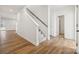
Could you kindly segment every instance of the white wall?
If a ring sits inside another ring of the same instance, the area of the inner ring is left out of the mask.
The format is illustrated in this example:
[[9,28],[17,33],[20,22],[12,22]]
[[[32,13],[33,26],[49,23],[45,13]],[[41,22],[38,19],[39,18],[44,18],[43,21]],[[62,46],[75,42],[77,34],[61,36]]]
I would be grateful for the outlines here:
[[[6,13],[0,11],[0,16],[7,18],[8,17],[9,18],[16,19],[16,13],[8,13],[4,12]],[[8,10],[8,12],[9,12],[9,11]]]
[[59,21],[58,16],[64,15],[65,20],[64,21],[65,25],[64,23],[64,28],[65,30],[64,29],[65,34],[65,38],[71,39],[75,39],[75,29],[74,20],[75,22],[74,13],[75,13],[74,10],[74,6],[67,6],[61,7],[59,6],[58,8],[58,5],[56,9],[54,5],[54,7],[51,6],[51,19],[52,23],[51,24],[51,29],[53,30],[49,30],[52,32],[51,35],[55,36],[59,35]]
[[1,26],[1,15],[0,17],[0,28]]
[[[75,16],[77,17],[76,20],[76,24],[78,24],[78,28],[77,26],[76,30],[79,30],[79,5],[78,4],[78,8],[76,7],[77,10],[76,11],[78,14]],[[76,34],[76,43],[78,43],[77,50],[76,50],[78,54],[79,52],[79,32],[76,32],[77,36]]]

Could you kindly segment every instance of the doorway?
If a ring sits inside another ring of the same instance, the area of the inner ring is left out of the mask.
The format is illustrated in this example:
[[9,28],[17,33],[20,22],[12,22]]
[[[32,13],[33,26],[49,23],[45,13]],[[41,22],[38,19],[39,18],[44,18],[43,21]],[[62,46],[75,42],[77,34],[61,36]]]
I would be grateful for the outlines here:
[[59,36],[64,38],[64,15],[60,15],[62,16],[59,16]]
[[0,17],[0,30],[5,30],[6,29],[5,24],[5,23],[2,17]]

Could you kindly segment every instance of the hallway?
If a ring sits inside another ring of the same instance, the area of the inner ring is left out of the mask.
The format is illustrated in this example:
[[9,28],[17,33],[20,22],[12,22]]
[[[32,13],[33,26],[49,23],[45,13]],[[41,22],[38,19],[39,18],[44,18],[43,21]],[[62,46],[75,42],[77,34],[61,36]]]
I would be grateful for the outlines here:
[[1,37],[0,42],[0,53],[9,53],[22,54],[27,54],[27,53],[31,54],[35,53],[33,54],[61,54],[59,53],[64,54],[64,53],[67,54],[65,53],[69,54],[73,54],[75,51],[75,42],[71,40],[61,38],[63,37],[61,36],[55,38],[51,38],[51,40],[47,41],[49,40],[42,42],[39,46],[35,46],[21,37],[16,34],[15,31],[0,31],[0,39]]

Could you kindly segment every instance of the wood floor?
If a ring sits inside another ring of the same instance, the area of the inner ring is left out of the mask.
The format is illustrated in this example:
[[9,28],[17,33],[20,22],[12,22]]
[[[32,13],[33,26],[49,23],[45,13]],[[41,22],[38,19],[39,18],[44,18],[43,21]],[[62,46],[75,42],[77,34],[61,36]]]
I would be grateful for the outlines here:
[[47,41],[49,40],[47,40],[43,42],[38,46],[35,46],[26,40],[21,37],[14,32],[16,31],[0,31],[0,53],[5,54],[5,53],[8,54],[28,54],[26,53],[31,54],[73,54],[75,51],[76,47],[75,46],[75,42],[71,40],[65,39],[64,39],[60,36],[55,38],[51,38],[51,40]]

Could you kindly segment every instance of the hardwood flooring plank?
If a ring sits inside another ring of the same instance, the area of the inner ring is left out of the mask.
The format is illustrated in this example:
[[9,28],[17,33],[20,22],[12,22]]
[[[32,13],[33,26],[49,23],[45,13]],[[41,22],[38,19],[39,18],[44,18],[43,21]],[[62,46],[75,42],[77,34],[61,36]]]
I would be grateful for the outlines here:
[[[75,41],[69,39],[65,39],[61,36],[57,37],[52,37],[51,40],[47,40],[41,43],[40,44],[39,46],[35,46],[31,43],[26,40],[18,35],[17,35],[15,31],[3,31],[1,32],[0,30],[0,38],[1,36],[0,43],[0,53],[3,54],[1,53],[6,54],[73,54],[75,52],[76,48],[76,46],[74,45],[76,45]],[[4,33],[5,37],[3,35]]]

